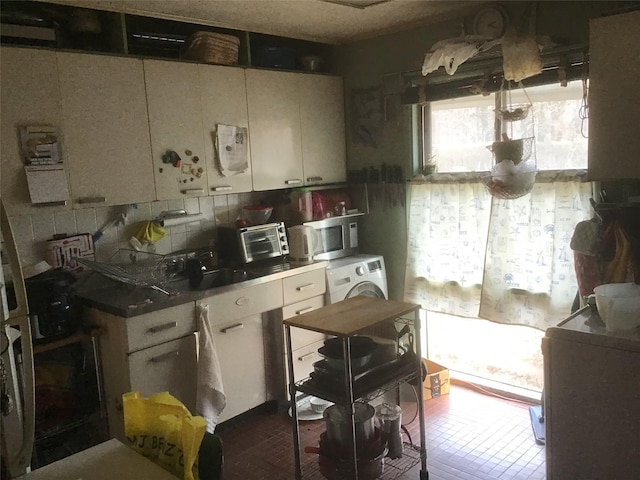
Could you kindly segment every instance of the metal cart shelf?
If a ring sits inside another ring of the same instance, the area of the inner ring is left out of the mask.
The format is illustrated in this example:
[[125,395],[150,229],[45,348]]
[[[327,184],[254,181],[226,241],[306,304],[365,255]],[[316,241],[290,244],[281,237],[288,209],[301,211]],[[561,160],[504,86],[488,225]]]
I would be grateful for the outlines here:
[[[350,358],[350,338],[364,332],[370,328],[387,321],[397,321],[408,323],[406,315],[413,315],[413,326],[416,338],[420,338],[419,305],[380,299],[370,297],[360,296],[344,300],[284,321],[286,347],[288,352],[288,364],[289,378],[294,379],[291,340],[291,327],[311,330],[342,339],[344,356],[344,385],[329,390],[309,379],[296,383],[292,380],[289,386],[293,424],[294,450],[296,470],[296,479],[301,480],[303,476],[301,460],[298,417],[296,406],[296,392],[302,392],[347,406],[351,416],[352,424],[353,465],[354,479],[358,480],[358,463],[354,419],[354,403],[358,400],[371,400],[401,383],[421,378],[422,366],[420,342],[416,342],[414,355],[408,356],[380,367],[379,372],[367,379],[359,378],[355,382]],[[405,444],[406,448],[402,458],[394,460],[386,459],[384,473],[380,478],[391,479],[398,477],[421,462],[420,480],[428,480],[423,401],[422,388],[418,388],[418,413],[420,425],[420,445]],[[318,472],[317,463],[311,464],[305,463],[305,478],[322,478]]]

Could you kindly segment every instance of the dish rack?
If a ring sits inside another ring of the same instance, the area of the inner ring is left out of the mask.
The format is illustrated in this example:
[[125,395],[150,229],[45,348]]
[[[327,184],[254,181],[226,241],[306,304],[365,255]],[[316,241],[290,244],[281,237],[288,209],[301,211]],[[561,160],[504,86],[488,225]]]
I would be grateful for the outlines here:
[[75,259],[81,264],[109,278],[118,282],[135,286],[151,288],[167,295],[171,294],[161,287],[169,281],[171,277],[168,272],[166,266],[165,256],[153,253],[124,249],[120,249],[105,262],[98,262],[80,258]]

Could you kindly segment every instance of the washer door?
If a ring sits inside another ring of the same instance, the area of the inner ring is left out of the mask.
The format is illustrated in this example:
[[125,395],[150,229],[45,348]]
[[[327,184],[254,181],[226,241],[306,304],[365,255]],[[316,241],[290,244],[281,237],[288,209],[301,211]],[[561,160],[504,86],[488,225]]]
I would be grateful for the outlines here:
[[355,286],[349,291],[345,297],[345,299],[351,298],[357,296],[365,296],[383,299],[386,299],[384,292],[374,283],[369,281],[365,281],[360,283]]

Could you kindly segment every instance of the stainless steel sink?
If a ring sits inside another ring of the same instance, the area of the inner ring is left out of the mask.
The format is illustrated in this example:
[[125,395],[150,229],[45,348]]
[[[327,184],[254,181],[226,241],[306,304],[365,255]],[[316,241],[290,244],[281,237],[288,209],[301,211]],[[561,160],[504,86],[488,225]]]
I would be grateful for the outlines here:
[[199,282],[191,282],[189,278],[184,277],[180,277],[170,282],[169,287],[174,290],[183,291],[201,291],[230,285],[252,279],[259,276],[242,269],[226,268],[217,269],[206,271],[202,273],[202,280]]

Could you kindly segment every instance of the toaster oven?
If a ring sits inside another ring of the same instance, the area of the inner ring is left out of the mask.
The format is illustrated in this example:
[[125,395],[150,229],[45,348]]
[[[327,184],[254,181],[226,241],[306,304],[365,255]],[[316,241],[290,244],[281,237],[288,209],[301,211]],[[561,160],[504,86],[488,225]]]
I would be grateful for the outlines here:
[[218,226],[218,240],[217,251],[220,259],[245,264],[284,256],[289,254],[289,248],[284,222],[279,222],[253,226],[241,227],[230,225]]

